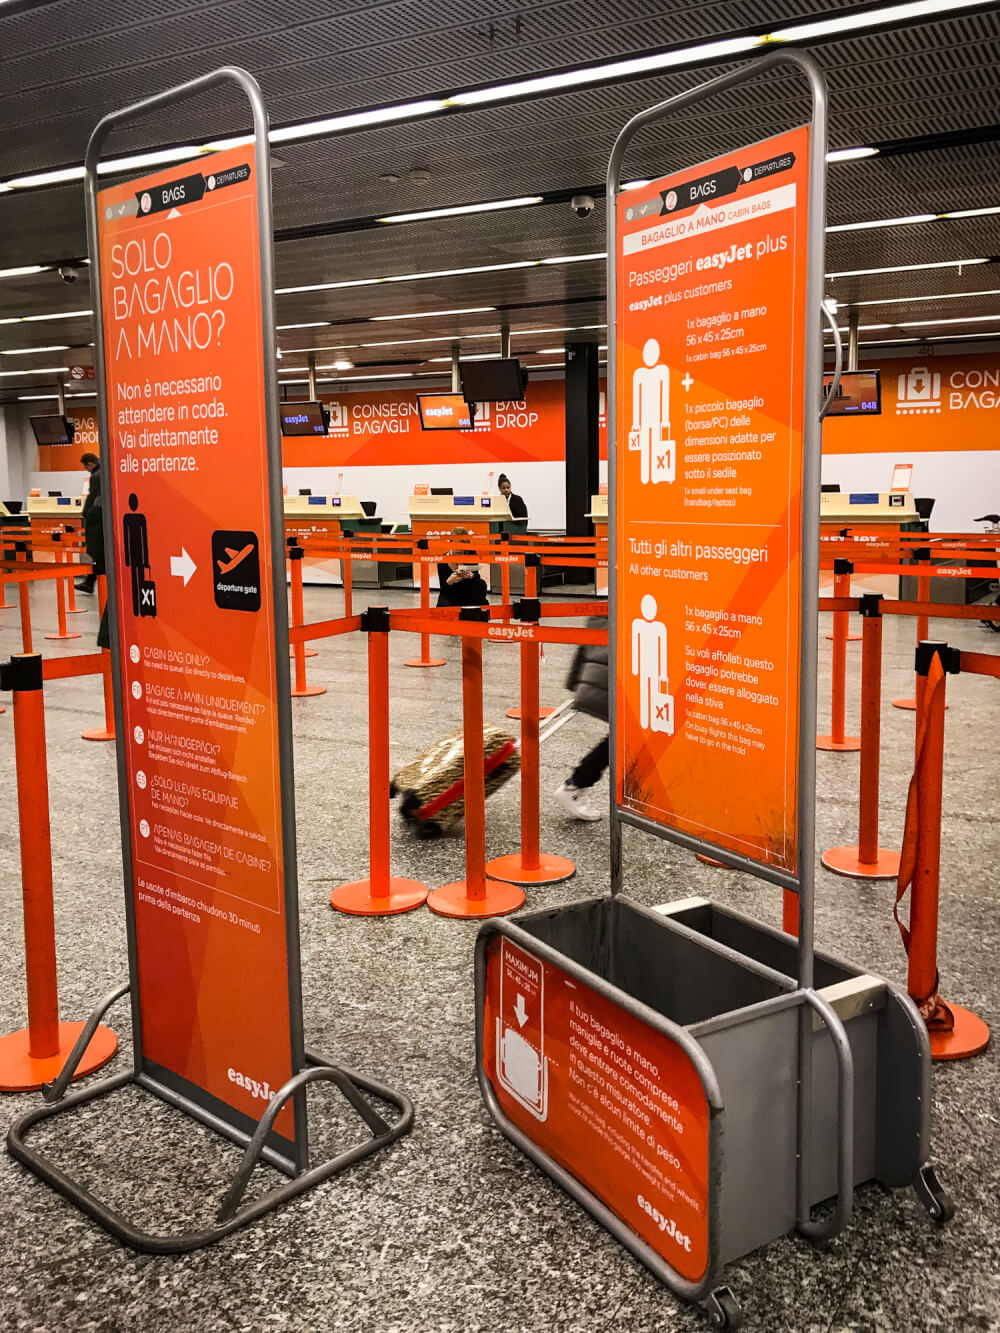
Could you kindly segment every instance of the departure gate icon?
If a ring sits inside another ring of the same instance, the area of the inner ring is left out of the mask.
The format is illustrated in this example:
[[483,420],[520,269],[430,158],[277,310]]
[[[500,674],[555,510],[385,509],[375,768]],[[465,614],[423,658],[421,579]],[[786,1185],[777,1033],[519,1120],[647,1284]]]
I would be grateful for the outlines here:
[[656,600],[651,594],[646,594],[641,601],[641,616],[632,621],[632,674],[639,677],[640,701],[640,726],[645,731],[659,732],[674,735],[674,699],[669,693],[666,626],[655,618],[658,610]]
[[674,441],[670,437],[670,367],[659,364],[660,348],[656,339],[648,339],[643,348],[643,365],[633,373],[633,391],[632,425],[629,434],[629,451],[640,453],[640,476],[643,484],[674,481],[676,473],[676,453]]

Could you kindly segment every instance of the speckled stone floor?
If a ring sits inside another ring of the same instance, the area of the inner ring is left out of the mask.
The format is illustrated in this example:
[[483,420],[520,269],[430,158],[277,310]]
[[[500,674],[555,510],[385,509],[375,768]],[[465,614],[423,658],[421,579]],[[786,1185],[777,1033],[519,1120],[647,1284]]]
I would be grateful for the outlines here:
[[[308,674],[329,692],[294,703],[305,1017],[309,1045],[408,1092],[418,1107],[415,1131],[395,1146],[210,1249],[180,1259],[140,1257],[124,1249],[0,1152],[0,1333],[213,1333],[217,1330],[375,1330],[379,1333],[574,1330],[614,1333],[705,1328],[704,1316],[678,1302],[492,1127],[474,1078],[472,948],[476,927],[419,912],[386,920],[352,919],[329,910],[329,891],[366,871],[366,663],[362,640],[342,637],[321,646]],[[951,1226],[937,1230],[911,1191],[860,1190],[850,1230],[824,1250],[787,1237],[725,1270],[752,1329],[787,1332],[1000,1330],[1000,1118],[996,1042],[981,1058],[933,1070],[933,1148],[959,1209]],[[46,699],[61,1000],[65,1017],[79,1017],[126,973],[114,752],[78,738],[102,713],[97,679],[51,684]],[[965,676],[949,682],[940,936],[942,990],[992,1023],[998,1022],[1000,685]],[[75,1116],[68,1133],[39,1132],[36,1139],[114,1204],[158,1229],[187,1227],[210,1217],[236,1161],[237,1151],[149,1097],[130,1090]],[[528,893],[530,905],[552,904],[607,889],[607,824],[569,824],[547,796],[601,733],[600,725],[582,717],[563,728],[543,750],[542,848],[572,856],[579,868],[573,881]],[[892,915],[892,887],[837,878],[819,871],[817,943],[897,980],[905,978],[905,958]],[[628,891],[649,904],[701,892],[777,923],[781,895],[740,875],[706,868],[677,848],[626,830],[625,861]],[[460,722],[458,646],[438,641],[448,666],[419,672],[401,665],[412,645],[392,639],[392,756],[399,763]],[[23,1026],[25,1009],[10,707],[0,721],[0,1032]],[[899,846],[914,718],[887,705],[912,689],[912,622],[886,620],[881,841]],[[819,849],[856,840],[857,755],[819,755]],[[439,884],[462,874],[462,844],[417,842],[396,824],[393,851],[395,872]],[[500,721],[517,690],[516,652],[499,646],[486,649],[486,716]],[[317,1091],[309,1103],[318,1152],[357,1134],[334,1095]],[[489,801],[489,853],[515,850],[518,784],[510,783]],[[570,649],[552,649],[543,668],[543,698],[558,703]],[[975,623],[944,627],[951,643],[990,652],[1000,643]],[[46,653],[92,651],[96,614],[73,617],[83,639],[45,646]],[[338,614],[338,591],[306,589],[308,618]],[[18,651],[17,614],[0,611],[0,655]],[[0,1099],[0,1130],[35,1102],[33,1096]],[[36,597],[36,630],[51,629],[50,593]],[[859,645],[852,644],[850,708],[856,719]],[[408,594],[360,593],[358,603],[410,602]],[[829,645],[823,639],[820,699],[829,699]],[[129,1057],[128,1020],[119,1013],[122,1069]]]

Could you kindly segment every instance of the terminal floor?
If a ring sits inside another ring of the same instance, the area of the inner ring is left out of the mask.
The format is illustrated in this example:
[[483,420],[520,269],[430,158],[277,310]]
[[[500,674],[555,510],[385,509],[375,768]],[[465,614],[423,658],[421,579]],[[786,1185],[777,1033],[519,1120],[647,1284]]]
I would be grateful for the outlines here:
[[[407,1091],[418,1108],[414,1133],[386,1151],[210,1249],[186,1257],[152,1258],[128,1253],[5,1155],[0,1154],[0,1333],[194,1333],[321,1330],[640,1333],[705,1328],[703,1315],[679,1304],[605,1232],[497,1132],[483,1109],[474,1075],[473,924],[440,919],[425,909],[391,919],[361,920],[333,914],[327,896],[337,883],[366,873],[366,660],[360,636],[323,643],[308,672],[328,693],[293,702],[306,1033],[310,1047]],[[939,1231],[912,1193],[862,1188],[849,1230],[826,1250],[788,1236],[725,1270],[751,1329],[795,1333],[841,1330],[1000,1330],[998,1041],[981,1058],[933,1069],[933,1151],[959,1209],[953,1224]],[[126,975],[114,748],[78,738],[101,714],[100,683],[94,678],[55,683],[45,689],[61,1000],[65,1017],[78,1017]],[[942,991],[997,1024],[1000,686],[991,680],[949,677],[940,946]],[[237,1151],[148,1097],[125,1091],[35,1139],[112,1203],[153,1229],[189,1228],[212,1217]],[[543,849],[572,856],[579,870],[568,883],[529,891],[529,905],[553,904],[607,890],[608,824],[567,823],[548,795],[601,735],[600,724],[580,717],[562,729],[543,750]],[[893,887],[838,878],[819,871],[817,937],[819,945],[901,981],[906,962],[892,914]],[[703,892],[777,923],[780,894],[739,874],[705,868],[683,851],[626,829],[626,880],[630,893],[650,904]],[[401,635],[392,638],[392,757],[399,764],[460,723],[459,644],[436,640],[447,667],[420,672],[401,665],[415,645]],[[10,696],[0,733],[0,1032],[24,1024],[24,992]],[[882,797],[883,843],[898,846],[911,756],[913,715],[889,707],[892,697],[912,692],[911,622],[886,619]],[[857,755],[819,754],[819,848],[856,841]],[[436,885],[461,876],[462,844],[419,842],[394,823],[394,870]],[[498,720],[517,697],[517,653],[513,647],[486,648],[486,717]],[[357,1129],[330,1092],[316,1091],[309,1102],[317,1152],[357,1141]],[[488,806],[488,849],[495,855],[517,846],[517,782],[495,794]],[[542,669],[544,699],[558,703],[571,649],[552,648]],[[977,624],[940,625],[954,644],[989,652],[1000,643]],[[96,614],[72,617],[83,639],[43,645],[46,655],[93,650]],[[340,592],[308,588],[307,619],[339,614]],[[18,651],[17,613],[0,611],[0,655]],[[0,1129],[36,1102],[34,1096],[0,1098]],[[53,628],[50,588],[34,594],[37,633]],[[828,729],[829,643],[821,643],[821,730]],[[851,644],[850,706],[856,723],[859,644]],[[129,1059],[128,1014],[120,1013],[120,1067]],[[372,594],[357,601],[409,603],[409,593]]]

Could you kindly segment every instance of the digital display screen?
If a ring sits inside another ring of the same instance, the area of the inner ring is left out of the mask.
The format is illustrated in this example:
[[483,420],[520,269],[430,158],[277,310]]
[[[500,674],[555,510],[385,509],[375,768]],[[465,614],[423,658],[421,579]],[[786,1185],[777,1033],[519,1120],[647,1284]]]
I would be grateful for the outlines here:
[[65,445],[72,443],[74,435],[74,427],[65,416],[43,416],[29,418],[38,445],[42,446]]
[[878,493],[851,493],[849,496],[849,505],[875,505],[879,503],[880,497]]
[[480,361],[459,361],[459,367],[463,396],[468,402],[503,401],[515,402],[523,400],[526,381],[525,374],[517,358],[498,358]]
[[453,496],[453,505],[458,506],[462,505],[467,506],[475,505],[475,497],[471,496]]
[[480,503],[483,508],[487,508],[491,507],[491,497],[481,497]]
[[281,430],[283,435],[290,436],[317,435],[327,435],[326,422],[321,404],[317,402],[280,403]]
[[[838,391],[834,398],[827,415],[881,415],[880,371],[876,370],[846,371],[841,373]],[[824,377],[824,390],[828,391],[834,377],[832,373],[826,373]]]
[[417,395],[422,428],[426,430],[472,429],[473,415],[471,407],[460,394],[439,394],[435,395]]
[[308,498],[308,505],[321,505],[325,506],[327,503],[327,497],[310,495]]

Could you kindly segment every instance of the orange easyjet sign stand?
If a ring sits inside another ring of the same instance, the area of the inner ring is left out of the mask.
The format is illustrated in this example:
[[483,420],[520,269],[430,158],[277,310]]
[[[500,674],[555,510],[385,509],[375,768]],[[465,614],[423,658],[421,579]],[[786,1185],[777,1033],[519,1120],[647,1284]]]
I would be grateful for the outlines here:
[[689,172],[619,196],[618,382],[619,448],[617,461],[618,679],[618,804],[625,810],[751,859],[796,872],[800,553],[801,549],[802,357],[806,250],[804,232],[809,130],[804,127]]
[[[371,1080],[306,1054],[301,1011],[287,609],[277,392],[268,122],[258,86],[243,70],[223,69],[102,120],[87,149],[87,195],[92,271],[97,291],[99,418],[105,470],[104,536],[109,558],[108,613],[113,668],[130,982],[103,1005],[131,992],[135,1069],[77,1095],[66,1108],[132,1081],[246,1147],[243,1160],[210,1228],[160,1237],[140,1231],[24,1144],[24,1130],[61,1107],[27,1115],[10,1133],[14,1154],[127,1244],[152,1252],[181,1252],[208,1244],[408,1131],[413,1116],[407,1100]],[[97,163],[104,138],[119,122],[235,82],[254,110],[254,136],[243,144],[97,193]],[[317,1079],[334,1083],[371,1134],[318,1166],[310,1166],[305,1088]],[[284,1187],[242,1207],[248,1181],[262,1156],[293,1178]],[[390,1125],[364,1092],[401,1110]],[[76,1064],[72,1055],[57,1080],[56,1100]]]
[[[215,155],[203,173],[187,165],[99,193],[99,216],[108,430],[105,453],[114,534],[125,790],[143,1057],[150,1076],[246,1129],[303,1060],[298,986],[290,987],[290,966],[296,971],[294,847],[286,859],[281,800],[291,801],[287,655],[276,652],[276,609],[285,625],[283,557],[280,603],[276,600],[265,406],[257,197],[253,157],[245,146]],[[301,1166],[301,1142],[290,1105],[275,1124],[286,1159]]]

